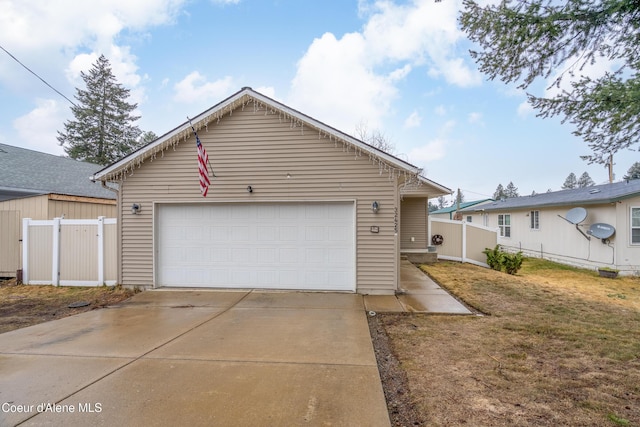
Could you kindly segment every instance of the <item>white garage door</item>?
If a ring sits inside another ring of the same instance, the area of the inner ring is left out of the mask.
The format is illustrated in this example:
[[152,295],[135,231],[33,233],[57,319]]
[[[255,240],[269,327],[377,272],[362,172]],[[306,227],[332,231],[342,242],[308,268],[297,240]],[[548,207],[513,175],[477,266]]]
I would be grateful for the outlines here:
[[157,286],[237,288],[248,288],[355,291],[354,203],[250,203],[159,205],[157,209],[156,258]]

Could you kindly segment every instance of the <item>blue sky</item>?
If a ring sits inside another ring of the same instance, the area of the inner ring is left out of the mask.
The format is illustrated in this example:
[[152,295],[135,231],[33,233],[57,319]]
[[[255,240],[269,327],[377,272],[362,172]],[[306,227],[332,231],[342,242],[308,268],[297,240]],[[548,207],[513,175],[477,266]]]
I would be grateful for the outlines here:
[[[485,79],[467,53],[473,47],[456,25],[460,0],[369,1],[365,0],[96,0],[78,3],[74,0],[0,0],[0,44],[69,98],[75,96],[75,87],[84,87],[79,72],[88,70],[100,54],[107,56],[118,80],[132,91],[130,101],[138,103],[140,128],[160,135],[246,86],[352,135],[360,125],[383,133],[395,146],[395,154],[424,169],[425,176],[452,189],[461,188],[467,201],[491,196],[499,184],[514,183],[522,195],[559,189],[568,175],[587,172],[597,184],[607,182],[608,172],[602,165],[589,165],[578,157],[590,152],[585,143],[571,134],[572,127],[557,120],[539,119],[526,103],[526,93],[515,86]],[[71,117],[70,104],[0,50],[0,143],[63,155],[55,135]],[[619,180],[640,156],[634,150],[616,153],[614,172]],[[528,90],[537,95],[544,94],[550,82],[540,81]]]

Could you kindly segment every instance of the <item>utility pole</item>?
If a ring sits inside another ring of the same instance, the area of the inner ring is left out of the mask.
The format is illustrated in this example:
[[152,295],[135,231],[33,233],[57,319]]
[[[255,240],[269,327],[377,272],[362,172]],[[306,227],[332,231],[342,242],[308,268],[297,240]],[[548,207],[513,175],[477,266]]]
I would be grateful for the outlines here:
[[613,183],[614,178],[613,169],[613,154],[610,154],[608,163],[607,164],[608,169],[609,173],[609,183]]

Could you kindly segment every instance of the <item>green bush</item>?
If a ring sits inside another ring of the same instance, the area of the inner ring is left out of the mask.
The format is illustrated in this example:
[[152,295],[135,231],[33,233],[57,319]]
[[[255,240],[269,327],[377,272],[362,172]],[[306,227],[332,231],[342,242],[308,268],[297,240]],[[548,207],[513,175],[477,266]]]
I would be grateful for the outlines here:
[[503,263],[504,252],[502,252],[499,245],[496,245],[494,249],[486,248],[483,252],[487,257],[487,263],[489,267],[497,271],[501,271]]
[[510,253],[505,253],[503,257],[503,263],[506,273],[511,274],[516,274],[522,265],[523,259],[522,251],[514,254]]
[[513,275],[521,268],[523,260],[522,252],[518,252],[514,254],[505,252],[501,250],[500,245],[496,245],[494,249],[486,248],[483,252],[487,257],[487,263],[489,267],[497,271],[501,271],[504,267],[505,272]]

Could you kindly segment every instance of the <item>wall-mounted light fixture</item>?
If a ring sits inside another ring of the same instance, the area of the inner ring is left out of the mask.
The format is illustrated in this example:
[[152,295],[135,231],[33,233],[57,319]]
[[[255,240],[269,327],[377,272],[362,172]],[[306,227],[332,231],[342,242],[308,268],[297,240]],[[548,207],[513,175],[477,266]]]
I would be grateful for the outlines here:
[[141,210],[141,206],[139,205],[141,204],[133,203],[131,207],[131,213],[135,215],[139,213]]
[[250,193],[254,192],[253,191],[253,190],[252,186],[248,185],[250,186],[247,186],[247,191]]
[[375,213],[377,213],[379,209],[379,203],[376,201],[375,200],[372,204],[372,211]]

